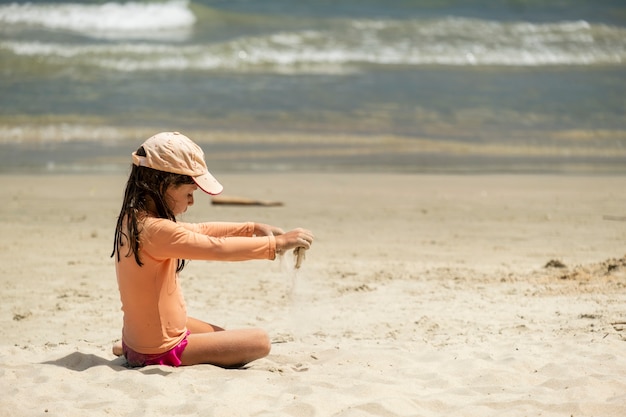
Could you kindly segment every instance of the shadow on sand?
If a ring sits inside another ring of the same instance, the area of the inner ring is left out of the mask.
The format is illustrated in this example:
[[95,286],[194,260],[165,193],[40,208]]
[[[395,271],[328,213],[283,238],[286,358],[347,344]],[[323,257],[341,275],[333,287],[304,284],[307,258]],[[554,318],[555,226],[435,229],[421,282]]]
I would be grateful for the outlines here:
[[58,359],[42,362],[45,365],[52,365],[61,367],[78,372],[82,372],[95,367],[106,366],[116,371],[136,370],[145,374],[166,376],[171,373],[159,366],[152,366],[141,368],[136,368],[130,367],[124,357],[119,357],[112,360],[101,357],[97,355],[78,352],[72,352],[72,353]]
[[48,365],[53,365],[66,368],[73,371],[81,372],[94,367],[103,366],[107,366],[118,371],[129,369],[125,358],[121,357],[111,360],[92,354],[87,354],[80,352],[72,352],[72,353],[58,359],[44,362],[42,363]]

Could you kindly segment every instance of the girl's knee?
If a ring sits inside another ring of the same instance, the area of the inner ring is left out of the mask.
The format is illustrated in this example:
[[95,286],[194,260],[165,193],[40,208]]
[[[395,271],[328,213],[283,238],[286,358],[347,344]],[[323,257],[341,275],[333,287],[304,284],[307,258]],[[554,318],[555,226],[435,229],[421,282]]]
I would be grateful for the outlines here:
[[268,333],[261,329],[258,329],[256,338],[257,342],[257,348],[261,357],[265,357],[270,353],[271,347],[271,341],[269,337]]

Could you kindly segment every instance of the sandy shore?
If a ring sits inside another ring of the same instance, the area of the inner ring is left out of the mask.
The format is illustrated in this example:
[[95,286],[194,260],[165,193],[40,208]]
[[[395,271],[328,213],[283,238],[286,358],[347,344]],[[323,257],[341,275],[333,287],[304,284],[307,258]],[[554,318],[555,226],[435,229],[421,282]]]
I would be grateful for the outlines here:
[[271,332],[273,353],[243,370],[225,370],[211,366],[180,368],[150,367],[132,371],[110,353],[110,345],[120,337],[121,312],[110,252],[115,221],[126,177],[122,175],[82,176],[0,176],[0,286],[2,293],[0,308],[0,416],[158,416],[181,415],[230,416],[626,416],[626,220],[626,177],[540,176],[436,176],[416,175],[298,174],[218,175],[227,189],[224,194],[284,202],[282,207],[213,206],[208,196],[199,196],[184,220],[253,220],[290,227],[303,226],[313,230],[318,238],[298,273],[279,262],[220,263],[192,262],[180,276],[190,314],[229,328],[260,326]]

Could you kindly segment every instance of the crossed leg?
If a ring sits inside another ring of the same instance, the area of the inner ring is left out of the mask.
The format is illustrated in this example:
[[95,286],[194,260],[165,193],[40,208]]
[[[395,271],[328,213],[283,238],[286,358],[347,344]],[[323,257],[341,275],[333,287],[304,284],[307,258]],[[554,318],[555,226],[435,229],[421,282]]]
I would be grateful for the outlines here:
[[[262,358],[268,355],[271,348],[269,337],[264,330],[254,328],[246,329],[226,330],[222,328],[188,316],[187,327],[191,334],[187,338],[188,343],[181,357],[182,365],[211,364],[223,367],[240,367],[254,360]],[[123,353],[121,340],[113,345],[112,350],[115,355],[120,357]]]
[[191,334],[187,338],[188,343],[182,355],[181,360],[183,365],[206,364],[211,364],[223,367],[240,367],[254,360],[262,358],[268,355],[271,348],[269,337],[264,330],[255,328],[245,329],[225,330],[217,326],[189,317],[187,323],[187,327]]

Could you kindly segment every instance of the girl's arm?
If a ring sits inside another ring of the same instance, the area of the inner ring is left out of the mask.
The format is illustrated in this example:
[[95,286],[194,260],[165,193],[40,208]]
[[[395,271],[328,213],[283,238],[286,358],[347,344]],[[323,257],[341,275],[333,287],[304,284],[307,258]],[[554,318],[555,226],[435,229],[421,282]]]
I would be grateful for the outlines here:
[[[195,225],[173,222],[163,219],[154,219],[144,224],[142,247],[142,251],[155,259],[175,258],[182,259],[232,261],[258,259],[274,259],[276,255],[276,241],[274,235],[256,237],[252,237],[254,230],[254,223],[206,223]],[[210,231],[227,234],[224,236],[213,236],[193,230]],[[242,233],[239,235],[228,235],[232,233]]]
[[235,261],[257,259],[275,259],[276,254],[292,249],[299,248],[309,249],[313,239],[313,235],[309,230],[298,228],[284,233],[279,229],[264,225],[256,228],[254,223],[249,223],[249,227],[256,233],[270,233],[264,236],[228,236],[218,237],[197,233],[178,223],[163,219],[149,219],[144,222],[142,245],[142,251],[155,259],[165,259],[169,258],[207,260]]
[[208,236],[218,237],[239,236],[250,237],[254,235],[255,224],[252,222],[237,223],[233,222],[216,222],[194,223],[177,222],[177,224],[192,232]]
[[177,222],[187,229],[204,235],[218,237],[241,236],[251,237],[254,236],[271,236],[280,235],[284,233],[282,229],[277,227],[261,223],[247,222],[243,223],[223,222],[189,223]]

